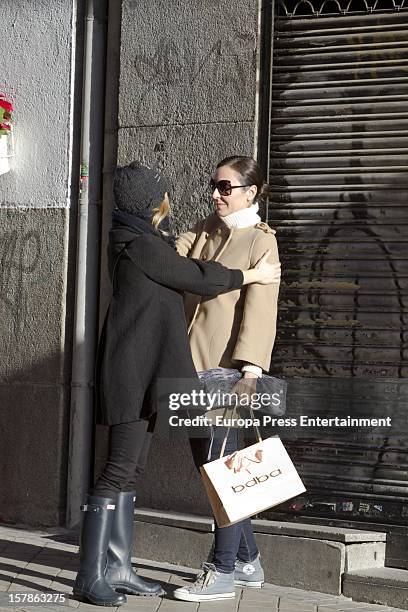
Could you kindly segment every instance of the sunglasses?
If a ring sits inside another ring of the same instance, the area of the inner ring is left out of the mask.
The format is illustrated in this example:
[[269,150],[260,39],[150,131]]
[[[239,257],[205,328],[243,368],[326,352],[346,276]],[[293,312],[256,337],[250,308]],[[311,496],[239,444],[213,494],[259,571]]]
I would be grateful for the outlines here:
[[227,196],[231,195],[232,189],[243,187],[247,187],[252,186],[249,184],[232,186],[230,181],[226,180],[214,181],[212,178],[209,183],[209,187],[212,193],[216,189],[218,190],[219,194],[223,196]]

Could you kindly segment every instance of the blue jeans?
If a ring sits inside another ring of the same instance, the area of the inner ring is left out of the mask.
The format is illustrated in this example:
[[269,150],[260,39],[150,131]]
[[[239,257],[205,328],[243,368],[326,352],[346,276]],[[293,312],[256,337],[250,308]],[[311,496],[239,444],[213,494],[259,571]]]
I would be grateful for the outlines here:
[[[246,562],[251,562],[258,556],[258,551],[253,532],[250,517],[233,525],[220,528],[215,524],[215,539],[213,557],[212,561],[216,567],[217,570],[223,573],[230,573],[234,571],[236,558]],[[195,450],[201,445],[201,458],[206,457],[206,461],[210,461],[219,458],[222,444],[227,431],[224,427],[213,427],[213,439],[200,439],[195,441],[194,446],[192,443],[193,452],[197,465],[200,461]],[[230,429],[224,453],[224,455],[230,454],[238,449],[238,433],[237,429]]]

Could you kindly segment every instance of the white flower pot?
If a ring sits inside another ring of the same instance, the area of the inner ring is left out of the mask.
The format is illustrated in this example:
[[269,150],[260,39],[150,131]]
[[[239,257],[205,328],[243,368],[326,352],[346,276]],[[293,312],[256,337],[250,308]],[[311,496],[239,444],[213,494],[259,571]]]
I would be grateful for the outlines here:
[[6,173],[10,171],[10,159],[8,149],[8,135],[1,135],[0,138],[0,174]]

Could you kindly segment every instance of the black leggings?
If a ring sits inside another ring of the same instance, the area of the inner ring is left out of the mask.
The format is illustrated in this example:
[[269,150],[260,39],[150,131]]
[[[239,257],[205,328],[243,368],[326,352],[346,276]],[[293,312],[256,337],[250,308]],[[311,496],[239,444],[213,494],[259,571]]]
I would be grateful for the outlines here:
[[127,492],[135,490],[137,478],[144,470],[149,450],[155,422],[151,421],[141,420],[110,426],[109,431],[109,448],[108,457],[103,470],[93,489],[92,494],[103,497],[115,499],[118,492]]

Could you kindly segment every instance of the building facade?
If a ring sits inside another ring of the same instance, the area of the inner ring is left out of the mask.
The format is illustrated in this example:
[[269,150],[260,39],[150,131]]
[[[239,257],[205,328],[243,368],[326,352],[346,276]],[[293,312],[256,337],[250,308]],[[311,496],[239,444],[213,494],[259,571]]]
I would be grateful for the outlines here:
[[[387,525],[401,542],[408,513],[407,468],[406,375],[407,219],[408,78],[404,59],[408,34],[408,11],[404,2],[344,0],[290,2],[205,0],[199,4],[138,0],[51,3],[44,0],[33,13],[21,3],[5,2],[13,28],[8,32],[4,84],[15,89],[18,151],[13,172],[0,177],[2,233],[2,292],[0,302],[3,314],[2,418],[3,428],[0,516],[3,520],[48,525],[74,521],[86,479],[83,457],[91,452],[92,438],[78,436],[77,422],[89,422],[91,380],[78,376],[82,348],[78,339],[79,234],[82,200],[88,184],[98,233],[88,233],[88,252],[98,253],[100,265],[85,264],[87,295],[96,297],[98,308],[87,319],[88,366],[110,294],[104,255],[112,205],[111,185],[114,168],[138,158],[156,164],[168,174],[177,229],[185,229],[212,208],[207,188],[210,171],[221,158],[234,153],[258,156],[273,190],[265,216],[277,233],[283,269],[278,336],[270,371],[289,381],[288,415],[324,417],[392,417],[392,427],[280,429],[307,487],[307,494],[265,516],[290,520],[342,521],[351,524]],[[149,467],[138,492],[140,506],[208,515],[209,509],[186,442],[176,445],[158,437],[153,444]],[[90,116],[104,115],[104,123],[92,121],[84,127],[86,57],[90,57],[91,74],[106,75],[104,106]],[[93,35],[104,41],[104,52],[86,54],[86,16],[91,8],[96,19]],[[106,448],[106,430],[97,427],[95,473],[99,470]],[[46,108],[43,130],[36,132],[38,95]],[[86,160],[79,126],[89,131],[91,156]],[[33,30],[24,36],[17,33],[27,19]],[[79,390],[88,389],[88,399],[77,401]],[[94,187],[99,179],[104,204]],[[395,549],[396,564],[405,563]],[[30,61],[23,61],[30,48]]]

